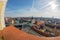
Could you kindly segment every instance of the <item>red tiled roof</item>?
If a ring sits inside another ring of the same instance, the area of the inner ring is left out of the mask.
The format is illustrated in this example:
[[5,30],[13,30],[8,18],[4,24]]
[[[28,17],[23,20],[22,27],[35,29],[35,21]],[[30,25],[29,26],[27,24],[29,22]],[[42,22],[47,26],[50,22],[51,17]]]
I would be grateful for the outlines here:
[[0,30],[0,37],[2,37],[2,30]]
[[35,24],[38,25],[42,25],[43,23],[43,21],[35,21]]
[[[9,27],[4,28],[2,32],[1,32],[4,38],[4,40],[60,40],[60,37],[51,37],[53,38],[49,37],[37,37],[33,35],[29,34],[26,33],[18,29],[13,26],[9,26]],[[1,35],[1,34],[0,33],[0,35]]]

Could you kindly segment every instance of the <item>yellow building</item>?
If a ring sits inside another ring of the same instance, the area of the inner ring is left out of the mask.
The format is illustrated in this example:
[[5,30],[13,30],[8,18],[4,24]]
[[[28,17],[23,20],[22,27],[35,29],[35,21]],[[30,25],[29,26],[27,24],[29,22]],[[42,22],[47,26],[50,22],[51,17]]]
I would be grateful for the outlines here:
[[4,12],[7,0],[0,0],[0,30],[4,28],[5,27],[4,22]]

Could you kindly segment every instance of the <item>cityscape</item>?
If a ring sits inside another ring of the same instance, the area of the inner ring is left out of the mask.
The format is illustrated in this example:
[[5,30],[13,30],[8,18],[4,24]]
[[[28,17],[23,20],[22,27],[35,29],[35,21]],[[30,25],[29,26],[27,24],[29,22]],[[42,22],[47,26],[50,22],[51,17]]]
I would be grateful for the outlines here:
[[14,0],[14,2],[11,0],[9,0],[7,3],[7,4],[4,17],[6,18],[4,18],[5,22],[5,26],[7,27],[11,25],[12,25],[16,28],[26,33],[30,34],[41,37],[53,37],[60,36],[60,1],[58,0]]
[[5,23],[6,27],[7,27],[11,25],[13,25],[18,29],[30,34],[32,34],[36,36],[43,37],[53,37],[60,36],[60,19],[56,18],[51,18],[39,17],[35,17],[31,16],[33,17],[5,17]]
[[0,0],[0,40],[60,40],[60,0]]

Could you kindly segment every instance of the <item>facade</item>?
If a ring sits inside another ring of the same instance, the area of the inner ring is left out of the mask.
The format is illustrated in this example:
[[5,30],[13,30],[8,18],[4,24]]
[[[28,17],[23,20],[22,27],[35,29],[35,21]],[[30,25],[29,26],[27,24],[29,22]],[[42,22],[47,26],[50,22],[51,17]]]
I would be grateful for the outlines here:
[[4,20],[4,14],[5,8],[7,1],[8,0],[0,0],[0,30],[1,30],[5,27]]

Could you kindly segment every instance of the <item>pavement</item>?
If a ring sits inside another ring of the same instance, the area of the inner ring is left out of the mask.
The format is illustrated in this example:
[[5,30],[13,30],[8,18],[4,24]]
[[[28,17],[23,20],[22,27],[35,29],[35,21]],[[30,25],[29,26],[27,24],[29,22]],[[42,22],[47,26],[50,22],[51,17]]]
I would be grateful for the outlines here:
[[23,31],[30,34],[41,37],[45,37],[36,32],[32,29],[31,28],[30,26],[24,26],[26,27],[22,28],[22,32]]

